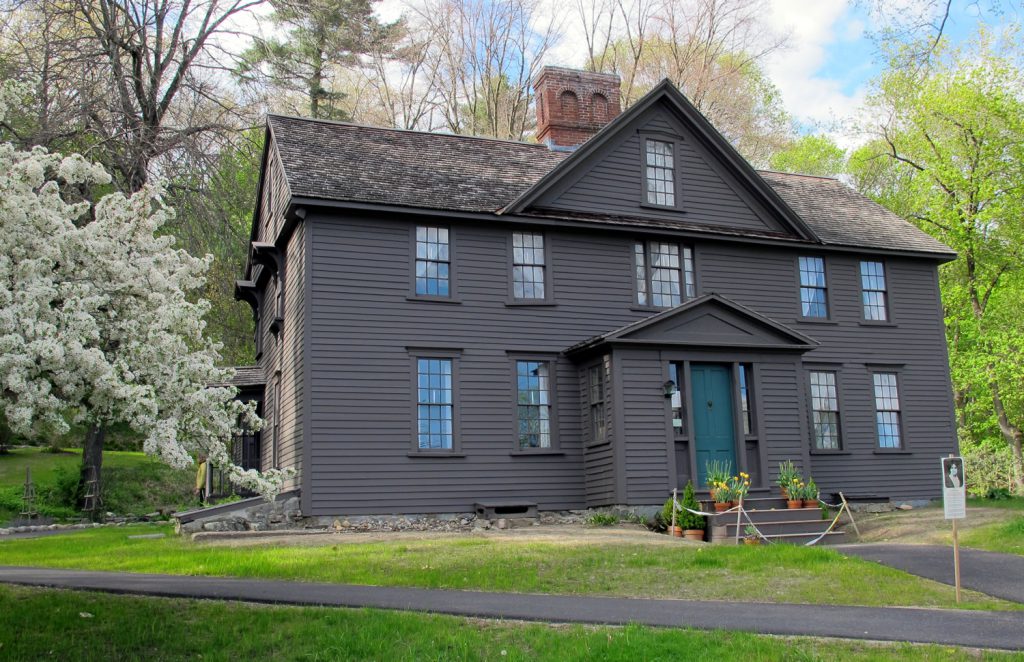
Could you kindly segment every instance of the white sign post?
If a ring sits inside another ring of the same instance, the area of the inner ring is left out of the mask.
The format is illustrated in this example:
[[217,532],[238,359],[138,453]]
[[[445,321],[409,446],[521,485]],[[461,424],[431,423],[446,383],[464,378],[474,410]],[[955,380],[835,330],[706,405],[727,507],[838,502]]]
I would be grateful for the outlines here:
[[952,520],[953,534],[955,586],[957,603],[961,602],[960,565],[957,520],[966,518],[966,494],[963,458],[951,455],[946,458],[941,458],[943,489],[943,500],[945,519]]

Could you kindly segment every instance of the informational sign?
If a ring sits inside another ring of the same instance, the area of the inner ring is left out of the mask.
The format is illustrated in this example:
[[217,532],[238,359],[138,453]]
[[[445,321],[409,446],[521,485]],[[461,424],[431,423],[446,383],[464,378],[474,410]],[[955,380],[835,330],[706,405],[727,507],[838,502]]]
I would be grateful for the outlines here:
[[961,519],[966,517],[966,495],[963,457],[951,457],[941,458],[943,489],[943,498],[945,519]]

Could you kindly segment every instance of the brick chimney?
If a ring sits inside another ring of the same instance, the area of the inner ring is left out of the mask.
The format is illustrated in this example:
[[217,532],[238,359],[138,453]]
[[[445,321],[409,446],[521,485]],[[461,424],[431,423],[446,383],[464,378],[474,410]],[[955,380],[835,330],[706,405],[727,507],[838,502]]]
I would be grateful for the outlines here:
[[620,79],[618,75],[583,71],[559,67],[545,66],[533,82],[536,98],[537,120],[537,140],[554,149],[572,149],[586,141],[620,113]]

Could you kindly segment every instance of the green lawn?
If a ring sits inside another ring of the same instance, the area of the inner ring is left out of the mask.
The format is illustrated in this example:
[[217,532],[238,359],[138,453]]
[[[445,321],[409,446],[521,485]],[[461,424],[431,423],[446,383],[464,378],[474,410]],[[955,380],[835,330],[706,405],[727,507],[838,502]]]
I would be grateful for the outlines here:
[[[126,536],[143,531],[171,531],[165,526],[89,530],[64,536],[0,542],[0,564],[197,575],[233,576],[344,583],[523,592],[882,606],[956,607],[952,588],[824,548],[804,548],[781,545],[762,547],[706,547],[617,543],[566,544],[474,537],[296,546],[272,544],[236,548],[194,543],[175,536],[160,539],[130,540]],[[996,609],[1024,608],[968,591],[965,608]]]
[[991,551],[1024,555],[1024,515],[1017,515],[1008,521],[979,527],[967,531],[960,537],[962,545]]
[[[998,508],[1012,510],[1024,510],[1024,497],[1015,496],[1008,499],[996,499],[968,498],[967,503],[968,507]],[[941,502],[937,505],[941,508]]]
[[948,647],[763,636],[746,633],[629,627],[551,626],[387,611],[263,606],[206,601],[116,596],[95,593],[0,587],[0,658],[26,660],[56,657],[67,661],[127,659],[280,660],[605,660],[796,660],[909,661],[1024,660],[1020,654],[969,651]]
[[[36,447],[21,447],[0,455],[0,524],[17,517],[21,510],[26,468],[30,468],[37,495],[37,509],[41,515],[58,519],[78,518],[68,489],[77,482],[80,460],[80,451],[69,450],[59,453],[52,453]],[[163,506],[171,507],[190,503],[194,472],[174,470],[142,452],[104,451],[103,474],[103,491],[104,507],[119,514],[131,513],[141,515]]]

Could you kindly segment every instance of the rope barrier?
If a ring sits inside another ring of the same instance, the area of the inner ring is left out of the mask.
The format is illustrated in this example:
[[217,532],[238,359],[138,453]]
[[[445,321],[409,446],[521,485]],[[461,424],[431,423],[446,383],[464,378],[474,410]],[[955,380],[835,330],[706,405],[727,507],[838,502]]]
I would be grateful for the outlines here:
[[[759,538],[769,544],[775,544],[777,541],[771,539],[761,532],[754,521],[749,517],[749,511],[742,507],[742,503],[723,511],[707,512],[684,507],[682,508],[691,513],[707,517],[711,517],[736,512],[737,516],[736,532],[737,542],[739,537],[739,516],[743,516]],[[843,500],[841,504],[836,505],[827,503],[819,498],[818,502],[830,508],[839,508],[838,512],[825,532],[814,539],[804,544],[804,546],[813,546],[826,537],[836,526],[844,511],[849,515],[853,524],[853,518],[848,505],[844,498],[840,495]]]

